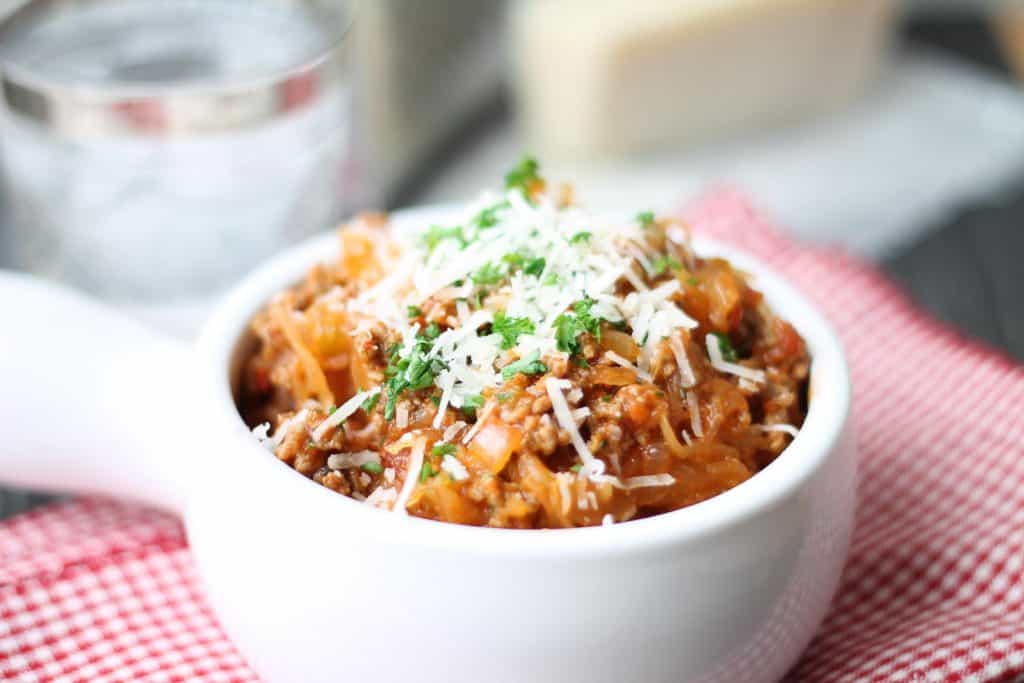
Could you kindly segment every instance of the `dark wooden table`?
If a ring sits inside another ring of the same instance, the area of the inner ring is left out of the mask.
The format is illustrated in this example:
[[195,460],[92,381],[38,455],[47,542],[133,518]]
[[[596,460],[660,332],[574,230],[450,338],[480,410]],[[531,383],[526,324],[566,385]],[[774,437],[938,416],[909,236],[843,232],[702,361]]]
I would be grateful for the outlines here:
[[[925,237],[886,259],[881,266],[905,287],[922,306],[968,335],[981,339],[1020,360],[1024,358],[1024,306],[1019,299],[1024,293],[1024,180],[1023,176],[1014,188],[984,205],[965,206],[954,216],[926,233]],[[908,39],[947,49],[1011,78],[987,26],[979,21],[914,23],[907,28]],[[46,496],[24,491],[0,490],[0,519],[50,499]],[[403,202],[416,201],[415,181],[401,196]]]

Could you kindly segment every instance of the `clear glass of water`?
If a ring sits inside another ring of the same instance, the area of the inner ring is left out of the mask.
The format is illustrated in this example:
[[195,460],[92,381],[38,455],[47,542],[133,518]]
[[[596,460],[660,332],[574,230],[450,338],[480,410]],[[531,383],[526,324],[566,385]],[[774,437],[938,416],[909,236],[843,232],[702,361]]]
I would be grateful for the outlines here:
[[111,301],[136,306],[172,306],[209,298],[262,260],[301,237],[331,226],[346,209],[350,127],[349,85],[344,52],[350,17],[340,1],[259,0],[33,0],[0,24],[0,148],[6,187],[6,248],[15,266],[70,284]]

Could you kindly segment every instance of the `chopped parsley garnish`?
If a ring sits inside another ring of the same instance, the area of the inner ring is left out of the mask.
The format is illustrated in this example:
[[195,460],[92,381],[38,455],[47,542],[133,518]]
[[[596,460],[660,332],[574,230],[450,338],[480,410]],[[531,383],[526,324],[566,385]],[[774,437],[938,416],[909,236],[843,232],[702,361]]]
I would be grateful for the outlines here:
[[495,315],[492,325],[492,331],[502,337],[501,348],[505,350],[513,348],[517,344],[519,336],[525,334],[532,334],[535,330],[535,325],[530,319],[523,317],[515,317],[507,316],[505,312],[498,312]]
[[422,238],[429,252],[433,252],[442,241],[453,239],[458,240],[460,248],[465,248],[468,244],[461,226],[450,227],[448,228],[436,225],[430,227]]
[[701,283],[697,277],[692,276],[688,278],[687,277],[686,283],[692,286],[697,286]]
[[371,413],[376,406],[380,398],[380,392],[377,392],[363,401],[361,407],[367,414]]
[[480,395],[472,395],[464,398],[463,405],[461,410],[469,417],[475,419],[477,410],[485,404],[484,398]]
[[474,221],[479,228],[486,229],[493,227],[499,222],[497,215],[500,211],[511,206],[506,199],[492,206],[484,209],[474,218]]
[[645,211],[637,214],[636,219],[639,224],[645,229],[649,228],[653,225],[655,220],[655,216],[653,212],[649,211]]
[[582,353],[582,346],[578,337],[584,333],[590,333],[599,342],[601,338],[601,318],[593,314],[592,307],[597,302],[588,298],[578,302],[573,306],[572,313],[565,313],[556,318],[555,323],[556,343],[558,350],[575,355]]
[[582,468],[582,464],[578,463],[576,463],[570,467],[570,471],[575,472],[573,473],[578,473],[580,472]]
[[441,331],[439,325],[435,322],[429,324],[421,334],[422,338],[428,341],[433,341],[440,335]]
[[514,394],[510,392],[501,392],[496,395],[497,401],[502,404],[505,403],[512,398]]
[[523,273],[528,275],[539,276],[543,271],[546,265],[546,259],[542,257],[532,258],[527,260],[523,267]]
[[730,362],[736,362],[738,359],[738,355],[736,350],[733,346],[727,335],[720,333],[714,332],[713,335],[717,338],[719,349],[724,360]]
[[589,242],[592,237],[592,232],[582,231],[573,235],[569,240],[569,244],[577,244]]
[[429,462],[424,462],[421,470],[419,478],[420,482],[424,482],[432,477],[436,476],[439,472],[433,468]]
[[552,272],[547,275],[543,281],[541,285],[548,286],[557,286],[560,282],[560,278],[557,273]]
[[395,407],[400,394],[405,391],[416,391],[432,386],[436,375],[447,367],[442,361],[436,358],[427,359],[432,343],[440,333],[440,327],[433,322],[426,330],[418,335],[407,357],[401,357],[402,346],[396,344],[392,347],[388,365],[385,372],[387,379],[387,401],[385,405],[385,419],[390,420],[394,417]]
[[380,462],[372,461],[364,463],[359,467],[363,471],[372,474],[379,474],[383,473],[383,467]]
[[502,376],[505,381],[509,380],[518,374],[531,375],[543,374],[548,371],[547,367],[539,358],[539,351],[535,351],[526,357],[516,361],[506,366],[502,370]]
[[407,317],[411,319],[417,318],[422,316],[423,312],[421,308],[412,304],[407,307]]
[[602,402],[607,403],[612,401],[614,397],[610,394],[606,394],[601,397]]
[[470,276],[474,283],[478,285],[494,285],[499,283],[506,276],[501,267],[488,261],[482,265],[479,269]]
[[543,257],[533,257],[516,252],[504,255],[502,260],[509,265],[510,269],[520,269],[524,274],[538,276],[541,274],[546,266],[546,259]]
[[536,159],[526,156],[521,160],[519,164],[508,172],[505,176],[505,183],[506,189],[520,189],[525,197],[529,198],[530,194],[530,186],[540,180],[538,173],[539,169],[539,165]]
[[652,261],[652,267],[655,275],[660,275],[670,269],[674,271],[682,268],[682,264],[673,258],[667,255],[665,256],[659,256]]
[[442,457],[446,455],[455,455],[457,451],[457,447],[451,443],[438,443],[433,446],[431,450],[431,455],[438,457]]

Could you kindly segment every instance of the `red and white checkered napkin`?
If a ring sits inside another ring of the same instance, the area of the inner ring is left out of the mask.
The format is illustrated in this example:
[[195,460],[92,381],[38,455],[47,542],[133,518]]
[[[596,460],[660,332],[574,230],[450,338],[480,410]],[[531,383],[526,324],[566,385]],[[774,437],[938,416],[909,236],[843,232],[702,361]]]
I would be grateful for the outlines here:
[[[915,311],[897,290],[873,270],[838,253],[799,246],[776,234],[737,195],[724,191],[705,198],[687,213],[696,230],[744,247],[783,273],[831,317],[845,342],[853,372],[862,462],[859,519],[850,560],[833,611],[791,677],[794,681],[850,682],[871,681],[1011,681],[1024,673],[1024,409],[1024,368],[959,338]],[[255,677],[222,634],[200,592],[184,536],[176,520],[135,506],[83,499],[30,513],[0,526],[0,678],[6,681],[255,681]]]

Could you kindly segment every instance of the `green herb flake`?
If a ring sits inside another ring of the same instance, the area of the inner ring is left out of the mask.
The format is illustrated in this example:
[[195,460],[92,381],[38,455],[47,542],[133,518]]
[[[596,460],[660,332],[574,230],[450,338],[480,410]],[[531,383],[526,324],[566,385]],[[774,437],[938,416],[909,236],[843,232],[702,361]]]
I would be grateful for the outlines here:
[[580,472],[582,468],[582,464],[578,463],[576,463],[570,467],[570,471],[575,472],[573,473],[578,473]]
[[560,282],[560,277],[555,273],[553,272],[548,274],[542,282],[542,285],[547,286],[557,286]]
[[425,482],[429,479],[437,475],[439,472],[433,468],[429,462],[424,462],[422,468],[420,472],[419,479],[420,482]]
[[649,211],[638,213],[635,220],[645,229],[652,227],[655,221],[655,216],[653,212]]
[[379,401],[380,397],[380,392],[377,392],[363,401],[361,407],[365,413],[369,414],[373,411]]
[[474,273],[470,276],[474,283],[478,285],[496,285],[504,279],[505,274],[499,265],[488,262],[483,265]]
[[418,335],[407,357],[401,355],[402,347],[396,344],[391,347],[389,362],[384,374],[388,379],[386,386],[387,400],[385,406],[385,420],[393,419],[397,402],[401,393],[405,391],[416,391],[432,386],[436,375],[447,367],[437,358],[428,359],[427,356],[432,346],[432,342],[440,335],[440,327],[433,322],[426,330]]
[[579,340],[580,334],[589,333],[599,342],[601,338],[601,324],[603,319],[591,312],[596,301],[588,298],[575,303],[571,313],[565,313],[556,318],[555,325],[556,346],[561,351],[576,355],[582,353],[582,345]]
[[527,259],[522,269],[524,274],[529,275],[537,276],[539,277],[546,267],[546,259],[542,257],[534,257],[536,258]]
[[460,248],[465,248],[469,243],[464,234],[461,226],[449,227],[438,226],[436,225],[430,227],[423,236],[422,239],[429,252],[432,252],[444,241],[453,239],[458,241]]
[[440,326],[435,322],[429,324],[421,334],[422,338],[428,341],[433,341],[441,334]]
[[547,367],[539,358],[539,351],[535,351],[526,357],[516,361],[506,366],[502,370],[502,378],[507,381],[518,374],[531,375],[535,375],[542,374],[548,371]]
[[659,275],[664,273],[670,269],[674,271],[682,268],[682,264],[673,258],[668,256],[659,256],[652,261],[652,267],[655,275]]
[[688,278],[687,277],[686,283],[692,286],[697,286],[701,283],[697,277],[692,276]]
[[501,392],[496,395],[497,401],[502,404],[506,403],[509,399],[513,398],[514,394],[510,392]]
[[431,450],[431,455],[437,457],[442,457],[446,455],[455,455],[457,451],[457,447],[451,443],[438,443],[433,446]]
[[582,231],[573,235],[569,240],[569,244],[576,244],[585,243],[589,242],[592,237],[592,232]]
[[507,316],[505,312],[501,311],[496,313],[492,325],[492,331],[502,337],[501,348],[504,350],[511,349],[517,344],[519,336],[526,334],[532,334],[535,330],[535,325],[529,318]]
[[474,219],[474,223],[481,229],[488,229],[495,226],[499,221],[497,214],[510,206],[509,202],[505,200],[482,210]]
[[538,173],[539,169],[539,165],[536,159],[527,155],[522,159],[518,165],[505,174],[505,183],[506,189],[520,189],[525,197],[529,198],[530,194],[530,186],[540,180]]
[[727,335],[715,332],[714,335],[718,341],[718,346],[724,360],[728,362],[734,362],[738,361],[738,354]]
[[477,410],[485,404],[484,398],[480,395],[475,395],[471,396],[468,396],[463,399],[463,405],[461,409],[464,414],[473,419],[475,419]]
[[606,394],[601,397],[601,401],[605,403],[609,403],[613,400],[613,396],[610,394]]
[[407,307],[407,317],[411,319],[417,318],[422,316],[423,312],[421,308],[412,304]]
[[384,469],[381,463],[376,461],[368,461],[370,462],[363,463],[360,467],[361,470],[367,473],[372,474],[382,474]]

